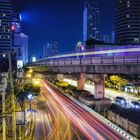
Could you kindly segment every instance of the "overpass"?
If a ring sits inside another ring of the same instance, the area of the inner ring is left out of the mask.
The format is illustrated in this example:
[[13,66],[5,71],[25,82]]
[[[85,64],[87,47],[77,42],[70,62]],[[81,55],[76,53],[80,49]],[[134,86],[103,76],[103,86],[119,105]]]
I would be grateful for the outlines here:
[[94,80],[95,86],[95,97],[98,98],[104,98],[105,73],[106,74],[140,74],[140,46],[138,47],[113,49],[101,50],[96,51],[82,52],[67,54],[50,57],[41,59],[34,63],[29,64],[28,67],[31,67],[37,71],[45,71],[58,74],[79,74],[78,78],[77,76],[78,85],[77,85],[79,89],[84,89],[85,81],[87,77]]

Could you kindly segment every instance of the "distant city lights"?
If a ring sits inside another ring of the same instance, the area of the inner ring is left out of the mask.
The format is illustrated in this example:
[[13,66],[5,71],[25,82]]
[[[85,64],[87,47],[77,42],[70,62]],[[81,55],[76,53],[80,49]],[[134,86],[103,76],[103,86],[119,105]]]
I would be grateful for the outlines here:
[[32,57],[32,62],[36,62],[36,57]]
[[6,54],[3,54],[2,57],[5,58],[6,56]]

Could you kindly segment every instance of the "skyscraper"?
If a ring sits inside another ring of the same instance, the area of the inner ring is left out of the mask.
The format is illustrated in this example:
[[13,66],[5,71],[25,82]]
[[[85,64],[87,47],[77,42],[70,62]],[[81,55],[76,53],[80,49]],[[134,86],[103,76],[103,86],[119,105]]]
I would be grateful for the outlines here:
[[43,56],[46,57],[50,57],[51,55],[51,44],[49,43],[45,44],[43,46]]
[[113,30],[112,33],[113,34],[101,35],[100,34],[99,40],[104,42],[105,43],[113,43],[111,44],[115,43],[114,34]]
[[12,18],[12,24],[15,28],[14,35],[14,51],[16,54],[17,66],[20,62],[21,66],[23,64],[24,66],[27,62],[28,64],[28,36],[25,34],[21,32],[21,23],[20,19],[19,14],[15,13],[13,13]]
[[51,53],[52,51],[51,55],[54,56],[57,54],[58,54],[59,44],[60,43],[56,40],[53,40],[52,42],[52,46],[51,50],[52,48]]
[[12,13],[11,2],[10,0],[0,0],[0,52],[2,52],[9,51],[11,48],[12,43],[11,45],[12,36],[11,26],[12,20],[11,22],[12,17]]
[[59,42],[56,40],[54,40],[49,43],[48,41],[48,43],[43,45],[43,53],[44,57],[48,57],[57,55],[58,53],[59,46]]
[[85,41],[88,39],[93,39],[98,40],[99,38],[99,9],[98,9],[96,0],[86,0],[85,3],[84,9],[83,20],[83,42],[85,45]]
[[139,44],[140,42],[140,0],[115,0],[115,42],[119,44]]
[[29,38],[28,35],[27,35],[24,33],[20,33],[20,37],[21,41],[20,40],[21,46],[20,54],[21,56],[21,61],[22,59],[24,66],[27,62],[28,64],[28,56],[29,58],[28,53],[28,42]]

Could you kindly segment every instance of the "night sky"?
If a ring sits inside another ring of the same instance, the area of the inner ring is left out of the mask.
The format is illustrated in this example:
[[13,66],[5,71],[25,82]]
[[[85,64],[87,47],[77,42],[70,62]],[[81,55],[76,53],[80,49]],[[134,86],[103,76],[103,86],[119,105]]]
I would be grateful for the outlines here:
[[[30,54],[35,54],[33,55],[41,56],[43,53],[43,44],[52,40],[58,40],[60,43],[59,53],[73,51],[75,47],[76,42],[78,41],[82,41],[83,21],[83,14],[84,0],[13,0],[13,7],[15,11],[16,12],[20,12],[22,16],[22,32],[26,33],[29,37],[29,50]],[[111,33],[113,28],[114,10],[114,3],[113,5],[114,0],[98,0],[99,4],[100,12],[100,33],[103,34],[109,34]]]

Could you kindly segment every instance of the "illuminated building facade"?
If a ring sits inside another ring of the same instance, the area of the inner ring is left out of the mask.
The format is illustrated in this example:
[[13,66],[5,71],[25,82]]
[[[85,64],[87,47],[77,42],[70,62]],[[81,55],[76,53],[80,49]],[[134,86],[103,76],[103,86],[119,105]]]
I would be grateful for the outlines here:
[[45,43],[43,47],[45,47],[43,49],[43,53],[44,57],[48,57],[57,55],[58,53],[59,46],[59,42],[56,40],[51,41],[49,44],[49,41],[46,45]]
[[98,9],[96,0],[86,0],[85,3],[84,9],[83,20],[83,42],[85,45],[86,40],[91,39],[93,39],[98,40],[99,38],[99,9]]
[[115,42],[118,44],[140,44],[140,0],[115,0]]
[[20,67],[20,66],[17,65],[21,65],[22,68],[23,64],[24,66],[27,62],[28,64],[28,36],[24,33],[21,32],[21,25],[20,16],[21,15],[17,14],[14,13],[13,15],[12,24],[15,28],[14,35],[14,52],[16,53],[17,67]]
[[11,4],[10,0],[0,0],[0,52],[6,52],[10,50],[11,48],[12,43],[11,45],[12,36],[11,26],[12,20],[11,22],[12,15],[12,11]]

